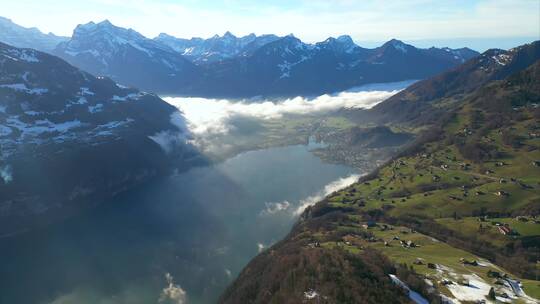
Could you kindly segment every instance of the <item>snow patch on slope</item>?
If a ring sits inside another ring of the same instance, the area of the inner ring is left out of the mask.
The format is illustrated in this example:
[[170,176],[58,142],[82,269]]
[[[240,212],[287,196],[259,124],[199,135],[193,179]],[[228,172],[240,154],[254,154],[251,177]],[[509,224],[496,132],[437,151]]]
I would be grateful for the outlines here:
[[301,63],[310,59],[310,57],[306,56],[302,56],[300,60],[296,62],[291,63],[287,61],[286,61],[283,63],[278,65],[278,67],[280,70],[282,74],[281,73],[280,79],[287,78],[289,79],[292,68]]
[[17,116],[13,116],[6,120],[6,125],[13,128],[18,129],[22,133],[22,137],[35,137],[40,135],[43,133],[49,133],[56,132],[63,133],[67,132],[72,129],[82,126],[82,123],[78,120],[67,121],[59,123],[53,123],[47,119],[43,120],[37,120],[33,123],[26,123],[21,121]]
[[3,88],[10,89],[15,91],[24,92],[28,94],[35,95],[40,95],[44,94],[48,92],[48,89],[44,88],[33,88],[31,89],[26,86],[26,84],[22,83],[17,83],[13,84],[4,84],[0,85],[0,88]]
[[36,55],[36,53],[34,50],[24,49],[8,49],[1,51],[1,55],[13,61],[22,61],[30,63],[35,63],[40,62]]
[[451,292],[455,298],[461,301],[474,301],[472,302],[481,301],[485,301],[491,287],[491,286],[484,281],[479,277],[474,274],[472,275],[464,275],[463,277],[469,281],[469,285],[454,284],[450,284],[446,286]]
[[93,106],[88,106],[88,112],[93,114],[96,113],[103,111],[103,104],[101,103],[99,103]]
[[410,299],[417,304],[429,304],[429,303],[423,296],[416,292],[412,290],[403,282],[396,276],[390,273],[390,277],[394,283],[395,284],[406,290]]
[[144,94],[140,93],[132,93],[125,96],[120,96],[114,95],[112,98],[113,101],[118,102],[123,102],[131,100],[136,100],[142,96]]

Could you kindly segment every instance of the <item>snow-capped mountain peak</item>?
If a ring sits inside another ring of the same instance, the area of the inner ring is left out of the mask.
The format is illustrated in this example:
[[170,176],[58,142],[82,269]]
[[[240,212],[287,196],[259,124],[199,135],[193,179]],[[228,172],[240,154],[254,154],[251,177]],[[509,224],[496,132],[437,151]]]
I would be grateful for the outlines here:
[[407,53],[410,48],[415,48],[399,40],[395,39],[392,39],[386,43],[382,46],[390,46],[394,49],[402,53]]
[[161,34],[157,37],[154,40],[173,49],[197,63],[208,63],[217,62],[239,56],[241,57],[246,56],[262,46],[280,38],[274,35],[267,35],[257,36],[252,33],[242,37],[237,37],[228,30],[223,36],[215,35],[208,39],[196,38],[186,39],[178,38],[165,34]]
[[337,40],[338,41],[343,44],[352,46],[356,46],[356,44],[354,43],[352,38],[348,35],[342,35],[338,37]]
[[86,24],[80,25],[77,26],[73,33],[72,41],[83,40],[91,38],[98,39],[108,39],[110,44],[116,44],[135,43],[139,41],[149,40],[139,33],[132,29],[127,29],[115,26],[108,20],[103,21],[98,23],[90,22]]
[[[152,83],[159,85],[177,81],[181,81],[185,78],[192,77],[195,69],[194,65],[170,47],[157,41],[145,37],[133,29],[127,29],[113,25],[110,21],[106,20],[98,23],[91,22],[77,26],[71,39],[58,45],[54,52],[69,62],[97,75],[104,75],[116,79],[120,79],[124,84],[139,87]],[[139,71],[153,70],[153,77],[147,78],[145,74]]]
[[226,32],[223,36],[222,38],[233,39],[238,38],[229,31],[226,31]]
[[113,57],[121,51],[125,46],[129,46],[150,56],[154,56],[158,51],[173,52],[170,48],[145,37],[133,29],[127,29],[115,26],[108,19],[98,23],[91,22],[77,26],[74,31],[71,40],[58,45],[57,52],[74,57],[83,54],[95,56],[105,60],[100,60],[102,65],[108,65],[107,59]]
[[336,38],[331,37],[320,43],[315,44],[319,47],[325,49],[329,49],[334,52],[339,53],[344,53],[351,54],[360,49],[360,47],[354,43],[351,37],[347,35],[343,35]]
[[6,43],[17,47],[28,48],[32,48],[44,51],[49,51],[55,48],[59,43],[68,39],[69,38],[57,36],[51,33],[45,34],[40,31],[35,27],[27,28],[18,25],[8,18],[0,17],[0,42]]
[[276,53],[284,56],[288,54],[296,54],[300,52],[308,50],[310,47],[299,39],[295,37],[295,36],[291,34],[284,37],[268,45],[265,50],[268,54],[272,53]]

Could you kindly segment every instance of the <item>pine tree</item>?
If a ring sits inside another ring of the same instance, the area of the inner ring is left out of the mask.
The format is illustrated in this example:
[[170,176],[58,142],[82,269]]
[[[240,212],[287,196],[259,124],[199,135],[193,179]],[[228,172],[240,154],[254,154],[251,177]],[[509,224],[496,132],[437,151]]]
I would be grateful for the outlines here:
[[493,300],[497,299],[496,298],[496,296],[495,291],[493,287],[491,287],[488,294],[488,299]]

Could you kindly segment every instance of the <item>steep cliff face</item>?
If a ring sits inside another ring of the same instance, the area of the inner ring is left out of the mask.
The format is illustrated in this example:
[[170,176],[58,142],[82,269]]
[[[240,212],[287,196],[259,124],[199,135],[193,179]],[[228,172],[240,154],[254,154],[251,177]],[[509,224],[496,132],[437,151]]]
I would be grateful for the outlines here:
[[181,113],[156,96],[121,86],[106,78],[97,78],[75,68],[58,58],[30,49],[21,49],[0,43],[0,142],[1,146],[0,163],[0,235],[20,230],[37,218],[48,220],[64,213],[76,211],[83,205],[91,205],[151,178],[170,171],[177,167],[184,168],[190,165],[187,159],[194,157],[195,163],[199,154],[185,143],[188,136]]
[[59,44],[52,52],[75,66],[96,76],[106,76],[121,84],[133,86],[145,90],[162,94],[169,93],[178,93],[188,89],[199,80],[200,71],[194,64],[168,46],[147,38],[134,30],[117,27],[106,20],[99,23],[92,22],[77,26],[69,40]]

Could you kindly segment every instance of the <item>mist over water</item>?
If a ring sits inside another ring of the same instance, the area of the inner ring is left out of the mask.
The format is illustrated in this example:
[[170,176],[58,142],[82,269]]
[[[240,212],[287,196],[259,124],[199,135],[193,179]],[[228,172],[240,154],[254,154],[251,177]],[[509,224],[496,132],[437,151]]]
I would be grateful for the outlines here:
[[[218,296],[252,257],[286,235],[296,219],[296,212],[304,200],[321,194],[321,189],[349,176],[356,178],[357,171],[344,166],[325,164],[310,153],[308,146],[291,146],[244,153],[212,167],[195,168],[186,173],[165,179],[123,195],[87,214],[18,238],[0,240],[0,259],[7,262],[0,269],[0,303],[156,303],[189,303],[214,303]],[[288,208],[272,213],[264,213],[271,203],[288,201]]]

